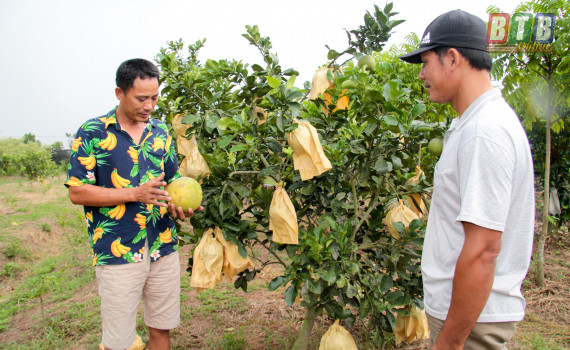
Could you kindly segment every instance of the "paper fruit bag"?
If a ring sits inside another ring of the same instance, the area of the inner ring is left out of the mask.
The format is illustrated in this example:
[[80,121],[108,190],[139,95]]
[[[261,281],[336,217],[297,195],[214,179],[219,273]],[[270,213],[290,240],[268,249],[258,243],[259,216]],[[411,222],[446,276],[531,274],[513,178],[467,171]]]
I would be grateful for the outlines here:
[[322,337],[320,343],[319,350],[357,350],[356,344],[353,338],[349,332],[343,327],[339,325],[339,321],[338,318],[330,328],[327,331]]
[[283,187],[283,183],[279,183],[273,194],[273,196],[269,211],[270,218],[269,221],[269,229],[273,231],[273,241],[276,242],[286,244],[298,244],[298,224],[295,209],[287,193]]
[[421,310],[414,305],[408,307],[410,311],[410,316],[404,316],[396,315],[396,324],[394,331],[397,345],[401,343],[404,340],[410,343],[417,339],[429,339],[430,332],[426,315],[424,310]]
[[307,180],[319,175],[331,169],[332,165],[324,153],[317,131],[314,127],[307,122],[299,122],[295,120],[293,121],[299,124],[298,128],[287,134],[287,140],[293,151],[294,170],[299,170],[302,181]]
[[215,238],[213,229],[208,229],[204,234],[197,247],[195,248],[193,256],[193,264],[190,285],[196,288],[200,291],[204,289],[214,288],[216,284],[222,280],[223,254],[223,245]]
[[228,282],[232,282],[234,276],[249,268],[255,269],[253,264],[249,257],[243,258],[238,250],[238,246],[225,239],[222,231],[219,227],[215,227],[215,231],[214,229],[216,239],[220,242],[223,247],[224,256],[223,257],[223,271],[226,278]]

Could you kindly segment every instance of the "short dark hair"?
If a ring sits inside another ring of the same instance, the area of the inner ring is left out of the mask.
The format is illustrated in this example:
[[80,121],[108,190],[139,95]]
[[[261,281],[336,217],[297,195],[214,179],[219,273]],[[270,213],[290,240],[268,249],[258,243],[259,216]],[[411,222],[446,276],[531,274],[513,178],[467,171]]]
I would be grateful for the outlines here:
[[[489,52],[474,49],[462,48],[455,48],[462,56],[466,58],[470,65],[474,68],[478,70],[484,70],[490,71],[492,67],[492,60]],[[441,63],[444,55],[449,51],[450,47],[438,47],[433,49],[438,56]]]
[[134,82],[137,77],[141,79],[155,78],[160,79],[160,73],[157,67],[150,61],[138,58],[136,59],[131,59],[124,62],[118,67],[116,74],[116,84],[125,94],[133,86]]

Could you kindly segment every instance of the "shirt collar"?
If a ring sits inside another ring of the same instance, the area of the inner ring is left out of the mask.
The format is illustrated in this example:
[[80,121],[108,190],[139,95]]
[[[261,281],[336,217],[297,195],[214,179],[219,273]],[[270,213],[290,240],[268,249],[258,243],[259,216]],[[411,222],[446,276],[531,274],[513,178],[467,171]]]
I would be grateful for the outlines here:
[[494,88],[482,94],[475,100],[471,104],[465,111],[461,116],[453,120],[450,126],[449,130],[457,129],[459,130],[462,126],[466,124],[471,117],[483,106],[488,102],[497,98],[502,97],[500,88]]
[[[106,116],[107,122],[105,122],[106,126],[105,124],[106,129],[108,129],[109,125],[115,125],[116,129],[118,130],[122,130],[122,129],[116,116],[116,111],[118,107],[119,106],[115,106]],[[149,118],[145,124],[145,129],[149,130],[150,132],[152,128],[156,127],[155,123],[152,122],[153,119],[150,116]]]

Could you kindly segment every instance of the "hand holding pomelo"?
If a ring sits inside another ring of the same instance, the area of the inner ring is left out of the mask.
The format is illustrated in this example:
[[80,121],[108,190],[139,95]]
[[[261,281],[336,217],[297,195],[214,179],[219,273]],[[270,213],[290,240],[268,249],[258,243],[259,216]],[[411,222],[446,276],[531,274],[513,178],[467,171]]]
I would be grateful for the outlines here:
[[202,189],[198,182],[192,178],[188,177],[181,177],[171,182],[167,189],[170,196],[172,198],[171,202],[176,208],[181,207],[185,213],[190,209],[195,210],[199,207],[202,200]]

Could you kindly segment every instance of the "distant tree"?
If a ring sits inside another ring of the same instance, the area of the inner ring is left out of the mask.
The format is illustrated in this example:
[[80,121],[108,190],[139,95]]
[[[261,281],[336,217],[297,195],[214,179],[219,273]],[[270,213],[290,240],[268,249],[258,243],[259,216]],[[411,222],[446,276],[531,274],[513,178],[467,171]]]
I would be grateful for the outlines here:
[[68,148],[71,149],[72,147],[73,141],[74,141],[76,137],[75,133],[67,133],[65,134],[67,139],[68,144]]
[[54,151],[62,150],[63,148],[63,143],[61,141],[57,141],[53,143],[53,144],[49,147]]
[[31,143],[35,143],[40,141],[37,141],[35,135],[31,133],[28,133],[24,135],[22,139],[25,144]]

